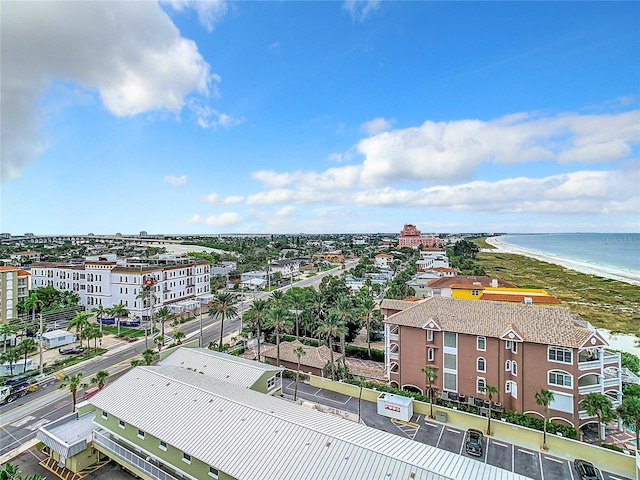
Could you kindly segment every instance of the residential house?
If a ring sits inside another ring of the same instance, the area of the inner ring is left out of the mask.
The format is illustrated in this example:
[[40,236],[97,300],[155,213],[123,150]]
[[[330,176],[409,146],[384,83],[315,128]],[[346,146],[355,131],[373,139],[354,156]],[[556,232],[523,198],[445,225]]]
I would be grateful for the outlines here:
[[464,398],[485,398],[483,391],[486,384],[495,385],[500,392],[496,400],[506,409],[544,417],[543,409],[535,403],[535,393],[544,388],[553,392],[555,398],[550,407],[551,420],[580,428],[597,420],[581,409],[580,402],[588,393],[599,392],[609,396],[615,406],[619,405],[622,395],[620,355],[606,352],[607,343],[591,325],[564,307],[550,306],[536,306],[506,302],[478,301],[434,296],[418,302],[384,300],[380,308],[384,316],[388,381],[393,387],[420,392],[425,392],[426,382],[422,367],[433,366],[439,375],[434,385],[438,391]]
[[384,253],[380,253],[375,255],[374,260],[374,264],[376,267],[383,268],[391,268],[391,264],[394,259],[393,255],[388,254]]

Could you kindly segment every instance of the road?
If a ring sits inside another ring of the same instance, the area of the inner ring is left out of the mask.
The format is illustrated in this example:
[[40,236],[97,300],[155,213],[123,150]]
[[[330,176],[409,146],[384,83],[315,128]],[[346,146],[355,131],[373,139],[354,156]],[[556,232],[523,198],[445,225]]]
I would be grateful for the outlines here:
[[[9,404],[0,407],[0,417],[2,421],[0,428],[0,457],[35,437],[38,428],[71,412],[72,408],[71,395],[67,389],[59,389],[60,382],[52,375],[40,382],[38,390]],[[143,340],[113,348],[103,355],[65,369],[65,374],[74,374],[81,371],[84,378],[90,379],[97,371],[104,370],[109,372],[109,382],[113,380],[130,368],[132,358],[139,357],[146,347]],[[220,321],[203,314],[203,345],[220,340]],[[321,273],[312,277],[295,282],[292,286],[317,286],[325,276],[342,272],[341,266]],[[196,320],[180,325],[179,329],[186,334],[185,340],[199,337],[200,321]],[[224,328],[224,336],[240,331],[241,319],[239,316],[225,321]],[[250,306],[254,296],[250,295],[238,307],[239,313],[246,311]],[[270,292],[259,292],[254,295],[256,299],[269,298]],[[352,261],[345,265],[347,270],[358,262]],[[280,289],[285,291],[292,287],[289,285]],[[84,389],[78,391],[80,396]]]

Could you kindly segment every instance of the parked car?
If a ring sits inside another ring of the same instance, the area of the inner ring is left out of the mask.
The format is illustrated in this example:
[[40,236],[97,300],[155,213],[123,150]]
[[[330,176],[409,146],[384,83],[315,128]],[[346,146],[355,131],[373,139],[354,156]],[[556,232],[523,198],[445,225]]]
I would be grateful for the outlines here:
[[601,472],[591,463],[585,460],[577,459],[574,462],[577,471],[579,475],[579,480],[602,480],[603,478]]
[[86,390],[83,396],[83,400],[87,400],[93,396],[100,391],[100,387],[96,386]]
[[465,436],[465,448],[467,453],[471,455],[478,456],[482,456],[484,448],[484,437],[483,433],[479,430],[473,429],[468,429]]
[[61,348],[59,349],[59,353],[63,355],[81,354],[85,351],[83,347],[69,347],[67,348]]

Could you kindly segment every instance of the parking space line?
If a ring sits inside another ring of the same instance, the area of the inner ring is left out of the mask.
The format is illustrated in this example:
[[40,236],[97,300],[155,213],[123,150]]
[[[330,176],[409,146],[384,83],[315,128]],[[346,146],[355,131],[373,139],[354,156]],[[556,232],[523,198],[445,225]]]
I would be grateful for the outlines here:
[[618,477],[612,476],[614,475],[609,475],[609,479],[614,480],[624,480]]
[[518,448],[518,451],[524,453],[528,454],[532,456],[536,455],[534,454],[536,453],[532,452]]
[[439,428],[439,425],[431,423],[432,422],[426,422],[425,420],[424,424],[427,426],[429,426],[435,428]]
[[565,463],[563,462],[565,461],[561,460],[551,457],[547,456],[543,457],[548,460],[550,460],[560,464]]
[[542,464],[542,456],[541,454],[537,454],[538,458],[540,470],[540,472],[542,480],[544,480],[544,470]]
[[508,447],[508,445],[494,440],[491,443],[491,444],[496,445],[503,447]]
[[436,446],[437,448],[440,443],[442,436],[444,432],[444,428],[442,428],[439,435],[438,440],[435,446]]
[[461,432],[456,430],[454,430],[447,428],[447,431],[458,434],[461,434]]

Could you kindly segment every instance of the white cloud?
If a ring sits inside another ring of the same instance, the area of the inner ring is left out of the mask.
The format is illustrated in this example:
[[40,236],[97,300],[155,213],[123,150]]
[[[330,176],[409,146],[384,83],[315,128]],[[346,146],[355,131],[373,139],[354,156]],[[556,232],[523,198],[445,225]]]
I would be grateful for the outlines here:
[[348,11],[351,16],[353,20],[363,22],[370,13],[378,8],[380,4],[380,0],[348,0],[343,3],[343,8]]
[[[194,93],[207,97],[216,89],[209,84],[216,79],[193,41],[182,37],[168,16],[156,2],[75,2],[50,1],[39,3],[36,9],[31,2],[3,2],[1,21],[2,37],[1,106],[3,121],[1,144],[2,169],[1,174],[3,180],[17,177],[24,166],[42,154],[47,144],[40,133],[36,103],[51,81],[60,80],[81,86],[89,92],[97,91],[105,108],[113,115],[124,117],[151,111],[167,111],[177,115],[184,105],[187,95]],[[222,124],[230,121],[222,117],[218,121]]]
[[295,214],[297,210],[298,209],[294,206],[286,206],[276,211],[276,216],[283,218],[285,217],[289,217]]
[[188,8],[192,8],[196,10],[200,24],[204,26],[210,33],[219,21],[228,11],[228,5],[226,1],[222,0],[170,0],[167,2],[162,2],[169,4],[175,11],[182,11]]
[[211,193],[209,194],[200,196],[199,200],[207,203],[224,204],[234,204],[242,202],[245,198],[242,196],[232,195],[224,198],[220,197],[217,193]]
[[241,219],[238,213],[234,212],[226,212],[219,215],[213,215],[205,218],[198,214],[195,214],[183,223],[190,224],[205,224],[210,226],[221,227],[227,227],[236,225],[240,223]]
[[328,155],[327,160],[331,162],[339,163],[343,161],[344,155],[341,153],[333,153]]
[[168,175],[164,177],[164,181],[175,186],[178,186],[183,185],[187,183],[187,177],[186,175],[176,176],[170,175]]
[[208,105],[202,104],[198,101],[195,101],[190,104],[191,111],[195,114],[197,123],[204,128],[211,128],[222,127],[227,129],[244,123],[245,119],[243,118],[234,118],[213,108]]
[[366,122],[361,125],[360,130],[367,133],[369,135],[376,135],[387,131],[391,129],[393,124],[396,120],[387,120],[381,117],[378,117]]

